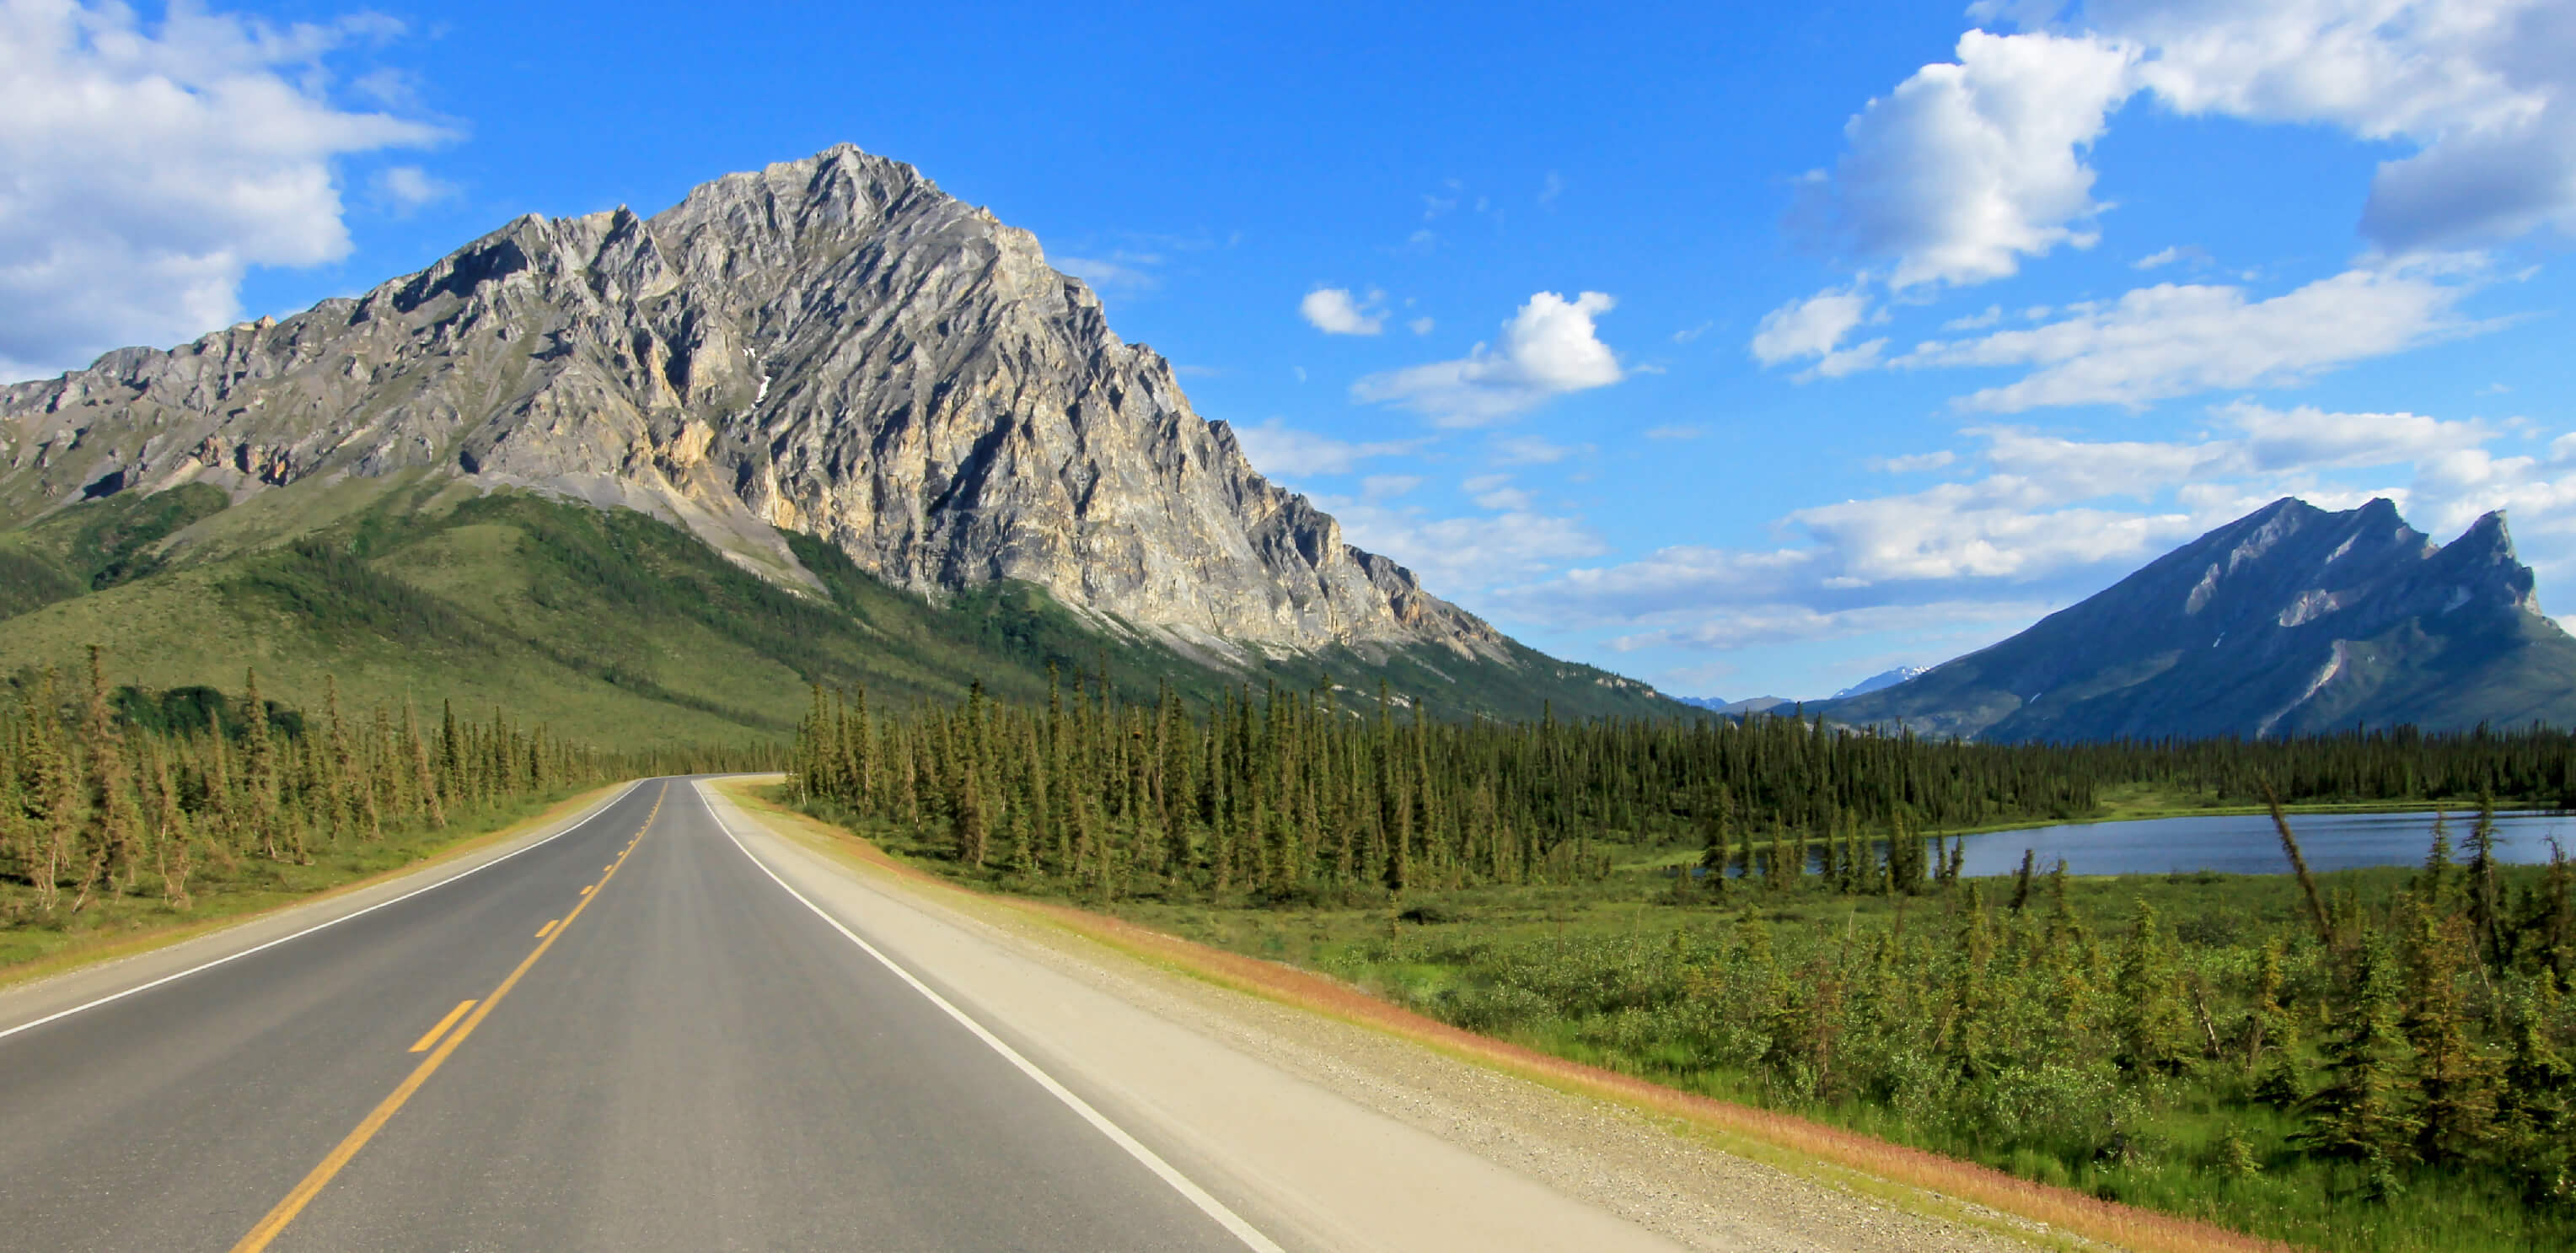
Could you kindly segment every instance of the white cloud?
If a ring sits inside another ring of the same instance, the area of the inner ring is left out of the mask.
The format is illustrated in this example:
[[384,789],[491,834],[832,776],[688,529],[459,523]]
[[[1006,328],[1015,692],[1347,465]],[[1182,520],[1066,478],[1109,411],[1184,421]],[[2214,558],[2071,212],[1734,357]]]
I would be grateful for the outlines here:
[[1407,324],[1408,329],[1418,336],[1428,335],[1435,327],[1435,320],[1427,316],[1411,319]]
[[1413,570],[1435,594],[1450,597],[1472,594],[1502,583],[1537,577],[1570,561],[1596,556],[1606,549],[1598,535],[1579,519],[1518,510],[1469,516],[1434,518],[1418,507],[1393,507],[1372,501],[1322,498],[1316,503],[1338,517],[1351,544],[1386,555]]
[[1846,127],[1848,148],[1830,177],[1811,178],[1799,222],[1862,257],[1894,261],[1888,282],[1896,291],[1928,283],[1970,284],[2012,275],[2024,257],[2043,255],[2060,245],[2089,246],[2096,237],[2089,223],[2104,208],[2091,196],[2095,173],[2083,160],[2084,151],[2102,133],[2108,114],[2130,95],[2133,48],[2085,36],[1969,32],[1957,44],[1958,61],[1924,66],[1885,97],[1872,100]]
[[1944,366],[2037,366],[2015,383],[1978,391],[1959,402],[1967,409],[2009,413],[2044,406],[2107,403],[2139,408],[2154,401],[2208,390],[2294,383],[2339,366],[2471,329],[2453,310],[2469,289],[2440,266],[2404,265],[2350,270],[2269,299],[2250,302],[2240,286],[2162,284],[2133,290],[2116,300],[2068,306],[2059,321],[1967,340],[1926,343],[1888,363],[1901,368]]
[[2180,262],[2205,262],[2210,259],[2208,253],[2198,246],[2171,245],[2131,262],[2131,268],[2142,271],[2155,269]]
[[1869,463],[1871,469],[1889,473],[1915,473],[1945,467],[1957,460],[1954,451],[1944,449],[1926,453],[1904,455],[1874,460]]
[[1082,280],[1096,290],[1106,293],[1151,291],[1160,285],[1160,279],[1152,270],[1165,259],[1159,254],[1116,250],[1106,257],[1065,255],[1053,258],[1050,263],[1054,269]]
[[1420,486],[1424,480],[1420,476],[1408,475],[1369,475],[1360,480],[1364,498],[1372,501],[1387,499],[1408,494]]
[[380,170],[371,182],[378,195],[403,213],[455,196],[457,188],[452,184],[434,177],[417,165],[400,165]]
[[1470,479],[1463,485],[1471,494],[1471,498],[1479,507],[1491,510],[1510,512],[1527,512],[1535,507],[1536,495],[1528,489],[1512,485],[1506,475],[1485,475]]
[[1551,208],[1564,190],[1564,181],[1558,172],[1551,170],[1545,175],[1541,189],[1537,196],[1537,203],[1542,207]]
[[[2105,205],[2096,199],[2089,151],[2117,111],[2142,92],[2181,114],[2223,116],[2261,123],[2325,126],[2402,150],[2378,168],[2357,228],[2386,257],[2480,246],[2548,227],[2576,235],[2576,10],[2559,0],[2096,0],[2056,21],[2065,4],[1988,2],[1970,7],[1979,22],[2011,17],[2030,29],[2010,35],[1972,29],[1959,39],[1955,61],[1925,66],[1850,119],[1845,152],[1831,171],[1806,175],[1793,225],[1841,245],[1863,264],[1885,263],[1888,289],[1997,280],[2061,246],[2089,247]],[[2170,246],[2132,263],[2140,269],[2209,258],[2198,247]],[[1839,336],[1767,358],[1818,357],[1838,350]],[[1812,373],[1829,376],[1874,364],[1855,356],[1827,362]]]
[[2379,166],[2360,224],[2364,236],[2392,252],[2476,244],[2511,237],[2544,225],[2576,229],[2576,15],[2558,0],[2283,0],[2254,6],[2210,0],[2114,0],[2085,7],[2097,30],[2149,49],[2135,69],[2138,81],[2179,113],[2222,115],[2266,122],[2331,125],[2365,139],[2406,143],[2417,150]]
[[1231,428],[1247,459],[1265,476],[1293,479],[1316,475],[1349,474],[1361,461],[1413,452],[1426,441],[1418,440],[1350,442],[1291,428],[1276,418],[1257,426]]
[[399,25],[378,16],[283,26],[176,5],[159,24],[147,24],[123,6],[87,7],[72,0],[0,0],[0,380],[80,366],[108,347],[181,341],[238,319],[238,284],[253,265],[307,266],[338,260],[350,250],[335,162],[346,156],[442,141],[449,133],[435,125],[379,112],[351,111],[333,102],[327,59],[350,46],[398,34]]
[[1554,292],[1538,292],[1505,324],[1499,350],[1480,343],[1463,359],[1432,363],[1366,376],[1353,385],[1352,394],[1359,401],[1398,404],[1424,414],[1443,427],[1481,426],[1532,408],[1555,396],[1616,384],[1625,376],[1614,352],[1597,337],[1594,319],[1616,307],[1608,294],[1585,291],[1571,301]]
[[[1361,301],[1355,299],[1351,291],[1343,288],[1318,288],[1304,295],[1299,304],[1300,315],[1311,325],[1327,334],[1368,336],[1380,334],[1385,318],[1383,312],[1363,310]],[[1377,293],[1371,293],[1372,302]]]
[[1489,447],[1490,458],[1495,464],[1508,465],[1552,464],[1565,460],[1586,449],[1556,444],[1539,437],[1523,435],[1493,440]]
[[1869,298],[1851,290],[1831,289],[1807,298],[1787,303],[1765,315],[1749,345],[1752,355],[1765,367],[1808,357],[1820,357],[1836,349],[1846,336],[1869,316]]
[[1878,365],[1889,341],[1883,337],[1865,341],[1850,348],[1827,353],[1810,369],[1794,377],[1796,381],[1803,382],[1815,377],[1836,378]]
[[1980,624],[2000,626],[1992,635],[2006,634],[2049,610],[2046,602],[2016,600],[1958,600],[1825,611],[1799,605],[1776,604],[1720,609],[1686,625],[1668,627],[1612,638],[1611,647],[1625,652],[1657,647],[1677,647],[1723,651],[1768,644],[1804,643],[1894,630],[1913,634],[1936,628]]

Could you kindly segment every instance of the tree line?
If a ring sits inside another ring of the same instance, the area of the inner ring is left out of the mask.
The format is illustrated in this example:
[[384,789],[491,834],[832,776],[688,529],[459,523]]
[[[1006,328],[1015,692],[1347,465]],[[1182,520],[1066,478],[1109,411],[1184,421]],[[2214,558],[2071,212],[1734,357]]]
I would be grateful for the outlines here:
[[635,775],[693,769],[775,768],[777,754],[755,748],[652,754],[611,753],[514,721],[497,707],[481,722],[443,703],[433,726],[409,706],[344,712],[334,678],[317,713],[299,713],[263,697],[256,671],[248,672],[238,701],[203,687],[156,693],[108,686],[99,649],[91,649],[86,675],[68,684],[53,671],[27,677],[14,710],[0,709],[0,881],[22,889],[0,898],[12,922],[74,916],[110,897],[154,894],[178,909],[192,906],[192,885],[210,871],[227,875],[251,861],[309,864],[318,850],[383,842],[390,837],[481,824],[515,804]]
[[1435,719],[1424,703],[1385,692],[1356,712],[1343,690],[1230,692],[1196,715],[1168,687],[1153,704],[1122,701],[1096,676],[1077,676],[1070,689],[1051,671],[1046,703],[1026,707],[988,700],[979,683],[959,704],[873,711],[866,692],[814,691],[789,757],[798,796],[856,819],[940,835],[950,856],[978,872],[1055,882],[1115,897],[1129,892],[1276,899],[1345,891],[1571,881],[1608,872],[1603,840],[1704,847],[1704,864],[1732,875],[1809,875],[1850,892],[1908,891],[1957,872],[1955,857],[1925,833],[2089,815],[2105,786],[2144,784],[2217,799],[2392,800],[2485,794],[2548,802],[2576,791],[2576,741],[2549,729],[2445,735],[2374,731],[2302,740],[1996,745],[1849,729],[1799,718],[1502,722]]

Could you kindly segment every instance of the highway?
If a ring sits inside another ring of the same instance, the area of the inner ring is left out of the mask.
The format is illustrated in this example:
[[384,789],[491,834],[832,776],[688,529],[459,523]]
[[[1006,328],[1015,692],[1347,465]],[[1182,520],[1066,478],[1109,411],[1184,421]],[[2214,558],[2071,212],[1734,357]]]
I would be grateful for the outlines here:
[[33,1025],[0,1020],[0,1247],[14,1250],[1053,1249],[1236,1251],[1281,1246],[980,1022],[804,900],[745,850],[690,780],[645,780],[567,831],[479,870],[241,957]]

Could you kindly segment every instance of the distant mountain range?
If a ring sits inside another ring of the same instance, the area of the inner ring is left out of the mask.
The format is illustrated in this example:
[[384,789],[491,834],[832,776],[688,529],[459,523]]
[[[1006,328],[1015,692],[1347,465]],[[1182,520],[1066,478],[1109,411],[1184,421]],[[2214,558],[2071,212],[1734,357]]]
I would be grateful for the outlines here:
[[1880,691],[1910,680],[1927,672],[1927,667],[1903,666],[1879,673],[1834,693],[1830,699],[1842,699]]
[[1995,741],[2096,740],[2124,737],[2274,737],[2403,724],[2446,730],[2537,721],[2576,726],[2576,640],[2539,610],[2532,571],[2516,559],[2502,513],[2487,514],[2446,546],[2409,527],[2385,498],[2339,514],[2288,497],[2225,525],[2158,559],[2102,593],[2050,616],[2018,635],[1892,686],[1806,707],[1836,721]]
[[1721,697],[1693,697],[1675,698],[1684,704],[1722,714],[1731,715],[1766,712],[1777,707],[1794,704],[1790,699],[1771,696],[1763,696],[1729,702]]

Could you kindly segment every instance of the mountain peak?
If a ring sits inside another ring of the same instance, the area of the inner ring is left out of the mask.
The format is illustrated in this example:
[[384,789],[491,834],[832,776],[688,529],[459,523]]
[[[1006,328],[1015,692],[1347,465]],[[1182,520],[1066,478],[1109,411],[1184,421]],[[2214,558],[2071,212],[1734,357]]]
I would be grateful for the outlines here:
[[1437,646],[1496,659],[1509,654],[1493,628],[1425,592],[1402,566],[1346,545],[1333,519],[1257,474],[1226,431],[1197,417],[1160,355],[1119,340],[1087,287],[1047,266],[1035,238],[947,195],[912,166],[840,144],[808,157],[714,179],[650,217],[626,207],[566,220],[524,214],[422,270],[263,328],[236,328],[169,352],[125,350],[57,379],[0,387],[0,520],[23,520],[75,500],[110,476],[124,491],[209,482],[242,498],[316,479],[414,474],[637,508],[684,526],[740,564],[792,587],[815,584],[774,527],[816,534],[879,579],[933,596],[1004,579],[1032,583],[1109,631],[1149,633],[1212,658],[1256,648]]
[[[2189,735],[2266,735],[2363,723],[2462,726],[2540,716],[2576,723],[2576,644],[2541,616],[2531,570],[2516,560],[2502,512],[2486,514],[2451,544],[2438,546],[2406,524],[2393,502],[2382,498],[2336,513],[2286,497],[2209,532],[2100,593],[1999,644],[1944,664],[1901,686],[1838,700],[1828,715],[1849,722],[1897,722],[1918,730],[2006,739]],[[2492,673],[2524,676],[2502,683],[2474,678]]]

